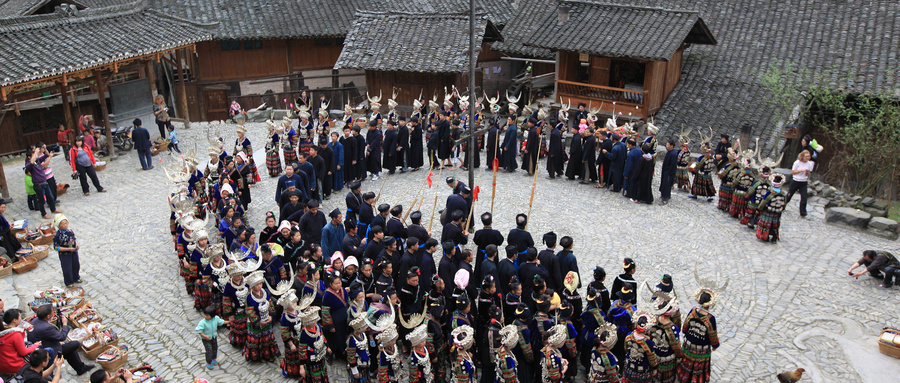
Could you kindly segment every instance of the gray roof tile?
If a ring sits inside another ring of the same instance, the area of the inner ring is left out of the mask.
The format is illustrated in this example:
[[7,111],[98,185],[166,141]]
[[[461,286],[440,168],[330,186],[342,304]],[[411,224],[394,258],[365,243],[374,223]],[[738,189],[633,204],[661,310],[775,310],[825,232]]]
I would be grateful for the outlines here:
[[[468,15],[440,13],[360,12],[354,22],[354,26],[346,36],[343,49],[334,67],[336,69],[346,68],[385,71],[460,73],[468,70],[468,38],[469,20]],[[476,18],[476,41],[482,41],[486,29],[496,31],[485,14]],[[476,55],[480,50],[480,44],[476,44]]]
[[[560,7],[545,12],[552,16],[542,16],[545,22],[540,30],[523,39],[523,44],[547,49],[579,52],[611,57],[624,57],[667,62],[684,42],[702,44],[715,44],[715,39],[711,36],[698,12],[692,11],[617,5],[584,1],[566,1],[560,2]],[[560,20],[558,15],[564,7],[568,7],[568,20],[564,21]],[[556,14],[557,20],[546,20]]]
[[[121,59],[160,51],[190,44],[211,38],[210,25],[203,25],[169,16],[146,8],[139,2],[102,8],[82,10],[72,17],[59,14],[36,15],[10,19],[0,19],[0,40],[5,41],[0,46],[0,57],[12,59],[0,61],[0,85],[8,85],[75,71],[113,62]],[[148,33],[147,25],[165,26],[165,28],[155,28],[153,33]]]

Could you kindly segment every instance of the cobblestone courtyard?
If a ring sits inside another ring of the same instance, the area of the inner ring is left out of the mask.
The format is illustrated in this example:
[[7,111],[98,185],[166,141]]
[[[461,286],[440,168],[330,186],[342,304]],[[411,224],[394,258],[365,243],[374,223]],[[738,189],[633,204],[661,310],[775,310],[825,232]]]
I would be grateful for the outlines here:
[[[782,220],[782,240],[776,244],[762,243],[751,231],[708,203],[689,200],[683,192],[675,193],[669,206],[634,204],[614,193],[559,179],[547,181],[542,173],[538,180],[529,229],[537,240],[546,231],[572,236],[583,279],[589,279],[592,267],[603,265],[612,279],[619,271],[622,257],[633,257],[638,265],[636,280],[648,279],[654,284],[662,273],[672,273],[683,314],[692,306],[691,296],[700,284],[728,285],[712,312],[717,316],[721,346],[713,355],[713,382],[775,382],[775,373],[803,366],[808,372],[803,381],[824,382],[894,382],[900,374],[900,362],[878,353],[876,337],[883,326],[898,326],[897,290],[882,291],[871,278],[850,279],[844,271],[868,249],[898,250],[898,243],[823,223],[821,208],[816,208],[811,219],[800,219],[795,201]],[[169,382],[180,383],[203,377],[215,382],[283,382],[278,364],[247,363],[220,332],[220,367],[208,372],[203,366],[203,348],[194,328],[200,317],[183,289],[168,228],[168,209],[165,196],[170,187],[159,161],[173,162],[177,157],[164,154],[154,157],[156,169],[142,172],[134,150],[112,161],[98,176],[108,193],[83,196],[78,181],[69,179],[70,169],[60,155],[52,163],[58,181],[71,184],[68,194],[60,197],[61,207],[79,238],[85,294],[105,318],[103,324],[116,330],[131,349],[128,366],[149,363]],[[23,307],[33,292],[63,283],[58,258],[53,252],[34,271],[0,280],[0,295],[9,307]],[[519,173],[498,175],[494,226],[505,234],[513,227],[514,215],[527,211],[532,178]],[[275,180],[264,174],[264,124],[250,124],[250,134],[263,181],[252,188],[253,202],[248,212],[251,225],[261,229],[264,212],[274,209]],[[389,176],[380,201],[409,207],[426,176],[425,170]],[[39,213],[27,210],[20,158],[3,164],[14,200],[5,217],[40,222]],[[195,147],[205,156],[207,146],[204,125],[194,124],[191,129],[179,129],[182,150]],[[480,200],[475,203],[476,214],[490,209],[491,173],[478,169],[477,184],[481,186]],[[324,211],[344,207],[345,189],[324,202]],[[451,190],[434,174],[439,210]],[[426,222],[432,211],[435,189],[426,190],[422,209]],[[329,368],[333,381],[346,382],[345,364],[339,362]],[[87,376],[75,377],[67,366],[63,382],[85,382]],[[380,181],[363,183],[363,191],[379,191]],[[441,176],[467,177],[464,172],[442,172]],[[225,138],[232,143],[235,136],[231,124]],[[438,223],[432,235],[439,238]]]

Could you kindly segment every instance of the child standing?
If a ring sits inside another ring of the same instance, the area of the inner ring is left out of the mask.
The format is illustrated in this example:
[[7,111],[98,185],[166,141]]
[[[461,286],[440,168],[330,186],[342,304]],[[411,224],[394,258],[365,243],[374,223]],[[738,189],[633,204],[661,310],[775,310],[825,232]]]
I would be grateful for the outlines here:
[[58,127],[57,137],[58,143],[64,153],[66,161],[69,161],[69,149],[71,148],[70,143],[69,137],[71,130],[67,128],[64,124],[60,123]]
[[33,182],[30,170],[26,167],[24,181],[26,190],[27,198],[27,203],[30,210],[35,211],[39,210],[38,203],[38,199],[35,191]]
[[216,307],[211,305],[204,308],[204,318],[200,321],[195,329],[202,339],[202,342],[205,350],[206,368],[211,369],[218,364],[216,360],[218,352],[217,337],[217,333],[218,327],[230,323],[216,315]]
[[69,229],[69,222],[66,217],[58,213],[52,224],[57,230],[52,244],[58,253],[66,287],[69,287],[76,283],[81,283],[80,273],[80,265],[78,251],[79,247],[74,232]]
[[168,148],[170,152],[173,150],[178,153],[181,153],[178,147],[178,143],[177,134],[174,129],[174,126],[170,124],[167,127],[169,133],[168,136],[169,145]]

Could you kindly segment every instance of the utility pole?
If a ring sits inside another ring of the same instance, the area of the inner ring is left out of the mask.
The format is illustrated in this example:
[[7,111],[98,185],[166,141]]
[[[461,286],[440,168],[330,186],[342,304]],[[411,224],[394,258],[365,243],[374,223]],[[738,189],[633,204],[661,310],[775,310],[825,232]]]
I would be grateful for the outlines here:
[[470,100],[468,121],[470,138],[467,154],[468,163],[468,181],[473,191],[476,186],[475,184],[474,167],[474,156],[476,153],[477,138],[475,134],[475,127],[474,123],[475,113],[475,103],[477,99],[475,95],[475,71],[477,58],[475,52],[475,0],[469,0],[470,25],[469,36],[469,57],[470,61],[469,70],[469,80]]

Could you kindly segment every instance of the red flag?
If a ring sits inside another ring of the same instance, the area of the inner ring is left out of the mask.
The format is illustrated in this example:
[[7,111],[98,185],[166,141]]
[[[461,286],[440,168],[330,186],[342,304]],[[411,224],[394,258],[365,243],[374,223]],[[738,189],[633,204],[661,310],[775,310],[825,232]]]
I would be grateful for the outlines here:
[[432,178],[433,172],[430,171],[427,177],[426,181],[429,188],[432,188],[433,183]]
[[478,200],[478,196],[480,192],[480,187],[476,185],[474,189],[473,190],[473,200],[477,201]]
[[492,168],[493,166],[493,172],[497,172],[499,167],[499,159],[495,157],[493,160]]

